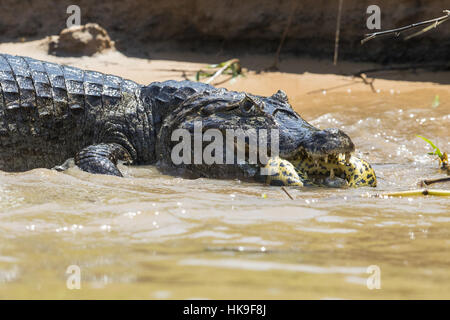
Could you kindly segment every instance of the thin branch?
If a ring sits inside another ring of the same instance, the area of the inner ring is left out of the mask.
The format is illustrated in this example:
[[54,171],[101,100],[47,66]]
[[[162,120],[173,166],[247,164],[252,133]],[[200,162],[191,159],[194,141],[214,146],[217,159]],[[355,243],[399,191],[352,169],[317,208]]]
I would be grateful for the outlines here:
[[341,17],[343,4],[343,0],[340,0],[339,3],[337,20],[336,31],[335,40],[335,44],[334,57],[333,62],[335,66],[337,65],[338,55],[339,44],[340,32]]
[[436,71],[442,71],[449,70],[450,68],[450,64],[430,64],[426,65],[416,64],[418,65],[396,66],[389,66],[385,67],[377,68],[362,70],[356,73],[352,74],[352,76],[357,77],[358,77],[362,74],[374,73],[386,71],[402,71],[411,70],[416,71],[414,70],[420,69]]
[[291,200],[295,200],[294,199],[284,187],[281,187],[281,188]]
[[188,80],[189,80],[189,78],[184,70],[183,72],[182,70],[182,75],[183,79]]
[[364,73],[358,73],[358,74],[354,76],[357,77],[361,78],[364,84],[369,85],[373,93],[375,93],[377,92],[373,84],[375,80],[375,78],[373,78],[369,80],[366,74]]
[[346,75],[361,79],[363,81],[352,81],[352,82],[335,86],[313,90],[306,93],[307,94],[311,94],[320,93],[324,91],[328,92],[329,91],[345,87],[363,83],[370,86],[373,92],[377,92],[373,85],[375,79],[373,78],[369,80],[367,74],[371,73],[375,73],[387,71],[406,71],[410,70],[415,71],[419,69],[435,71],[445,71],[450,70],[450,64],[434,64],[424,65],[416,64],[418,65],[398,66],[389,66],[385,67],[362,70],[358,72],[351,74],[346,74]]
[[423,195],[444,196],[450,196],[450,190],[430,189],[419,189],[415,190],[412,190],[396,192],[385,193],[378,196],[398,197],[402,197],[417,196]]
[[446,178],[429,179],[420,181],[419,185],[422,187],[426,185],[430,185],[436,183],[450,182],[450,177],[444,177]]
[[437,20],[434,24],[433,24],[427,27],[426,27],[418,32],[415,33],[408,36],[403,39],[408,40],[414,37],[418,36],[431,30],[437,28],[437,26],[450,19],[449,17],[449,19],[445,19],[438,22]]
[[290,27],[292,22],[292,19],[297,7],[297,3],[298,2],[294,1],[291,8],[291,12],[288,18],[288,20],[285,28],[281,37],[279,45],[276,52],[274,61],[272,65],[265,70],[275,70],[273,71],[279,70],[279,59],[282,47],[287,36]]
[[[415,28],[420,26],[432,24],[436,24],[433,26],[436,26],[441,23],[445,21],[450,20],[450,10],[443,10],[443,12],[447,14],[446,15],[433,19],[421,22],[416,23],[406,26],[394,29],[367,34],[366,33],[366,38],[365,38],[361,40],[361,44],[363,44],[368,41],[375,38],[376,37],[391,34],[395,34],[397,37],[404,31]],[[425,32],[429,30],[424,31]]]
[[349,86],[356,84],[359,84],[363,82],[357,81],[352,81],[352,82],[345,84],[343,84],[331,87],[318,89],[307,92],[306,94],[311,94],[320,93],[325,91],[325,92],[341,88]]

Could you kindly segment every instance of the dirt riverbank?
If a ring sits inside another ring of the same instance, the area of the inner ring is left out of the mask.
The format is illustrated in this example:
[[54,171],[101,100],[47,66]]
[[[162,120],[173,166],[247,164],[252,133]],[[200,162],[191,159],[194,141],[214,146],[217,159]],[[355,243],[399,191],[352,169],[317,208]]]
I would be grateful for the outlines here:
[[[81,24],[92,22],[98,23],[108,31],[120,51],[132,56],[144,57],[168,49],[184,52],[191,50],[213,54],[224,52],[234,56],[241,53],[261,54],[274,53],[289,20],[291,21],[282,52],[304,57],[309,56],[331,59],[333,55],[338,5],[338,1],[322,0],[292,0],[274,1],[270,0],[224,1],[196,0],[157,0],[153,1],[137,0],[122,1],[116,0],[103,2],[84,0],[63,0],[50,3],[46,0],[21,1],[3,0],[0,4],[0,41],[18,41],[22,38],[37,39],[59,33],[66,25],[68,5],[79,5],[81,13]],[[369,5],[378,5],[381,11],[381,29],[390,29],[442,16],[442,10],[448,9],[448,1],[442,0],[427,1],[423,0],[345,0],[343,3],[339,51],[342,59],[354,61],[397,62],[407,63],[416,62],[448,62],[450,53],[450,30],[448,22],[429,32],[410,41],[389,37],[373,40],[361,47],[360,42],[364,34],[373,31],[367,29],[366,21],[369,16],[366,12]]]
[[[294,106],[299,112],[308,107],[308,100],[328,93],[351,92],[364,92],[370,95],[376,95],[369,86],[363,83],[361,79],[348,76],[361,70],[376,68],[377,64],[341,62],[336,68],[330,61],[291,57],[282,60],[279,72],[259,72],[272,63],[273,55],[244,55],[239,57],[244,68],[249,68],[245,75],[233,81],[225,82],[219,85],[233,90],[251,92],[257,94],[266,94],[282,89],[292,98],[297,101],[304,101],[301,106]],[[0,52],[9,54],[29,56],[35,58],[113,74],[130,79],[142,84],[147,84],[154,81],[175,80],[181,80],[187,77],[193,79],[196,71],[203,68],[210,63],[216,63],[230,58],[229,56],[192,53],[163,52],[151,59],[129,57],[117,51],[112,50],[89,57],[55,57],[47,53],[48,39],[43,39],[22,43],[0,43]],[[441,92],[441,100],[450,100],[450,72],[413,72],[409,71],[387,71],[375,74],[377,78],[373,84],[375,89],[378,93],[402,93],[431,88]],[[191,61],[204,61],[201,63]],[[224,79],[219,78],[218,82]]]

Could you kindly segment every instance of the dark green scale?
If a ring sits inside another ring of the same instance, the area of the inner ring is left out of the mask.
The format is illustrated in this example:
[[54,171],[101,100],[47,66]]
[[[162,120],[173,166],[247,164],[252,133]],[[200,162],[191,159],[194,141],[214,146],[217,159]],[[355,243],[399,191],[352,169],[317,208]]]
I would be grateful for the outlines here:
[[[135,109],[142,106],[139,97],[141,86],[129,80],[93,71],[86,71],[73,67],[35,60],[31,58],[0,54],[0,146],[1,150],[0,163],[0,170],[11,171],[21,171],[38,167],[52,167],[60,164],[90,144],[105,142],[106,127],[115,126],[110,121],[110,115],[116,113],[116,119],[126,117],[136,119],[138,111]],[[120,131],[136,144],[138,139],[145,139],[144,133],[136,131],[147,131],[135,123],[123,120],[115,134]],[[125,95],[134,102],[126,106],[121,105]],[[147,118],[144,126],[150,126]],[[114,141],[114,136],[108,138]]]

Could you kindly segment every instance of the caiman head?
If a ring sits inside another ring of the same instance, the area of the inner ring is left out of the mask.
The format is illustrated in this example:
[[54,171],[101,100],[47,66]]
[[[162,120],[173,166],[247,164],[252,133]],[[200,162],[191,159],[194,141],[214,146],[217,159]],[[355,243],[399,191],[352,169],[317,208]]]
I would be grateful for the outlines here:
[[[219,178],[255,178],[273,185],[287,185],[300,186],[304,185],[349,186],[376,186],[375,173],[368,163],[352,156],[355,147],[349,136],[341,130],[333,128],[321,130],[311,125],[293,110],[285,93],[281,90],[269,97],[265,97],[210,87],[214,89],[197,92],[178,104],[172,106],[169,113],[166,108],[161,124],[157,127],[157,139],[156,151],[160,166],[185,176]],[[241,136],[241,142],[237,142]]]

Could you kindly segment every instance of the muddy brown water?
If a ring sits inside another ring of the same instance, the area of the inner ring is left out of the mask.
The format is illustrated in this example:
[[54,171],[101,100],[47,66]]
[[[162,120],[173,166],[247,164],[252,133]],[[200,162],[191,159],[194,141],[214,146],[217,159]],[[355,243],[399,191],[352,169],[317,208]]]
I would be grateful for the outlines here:
[[[241,182],[203,179],[189,180],[160,174],[153,166],[121,167],[126,178],[87,174],[73,167],[64,174],[41,168],[21,173],[0,173],[0,298],[148,298],[152,299],[191,298],[260,298],[279,299],[320,298],[450,298],[450,199],[441,197],[380,198],[372,196],[382,192],[414,189],[419,179],[443,177],[436,161],[425,153],[432,150],[414,134],[426,135],[444,150],[450,150],[448,131],[450,120],[448,91],[428,89],[404,93],[395,90],[378,93],[319,93],[291,102],[303,110],[302,116],[319,127],[340,127],[349,134],[357,146],[357,155],[372,163],[378,176],[378,188],[340,189],[312,188],[288,190],[296,200],[290,200],[279,188]],[[81,290],[67,289],[67,267],[77,265],[81,272]],[[368,290],[368,266],[377,265],[381,273],[381,289]],[[441,96],[439,107],[431,106],[436,95]],[[439,188],[450,188],[443,183]]]

